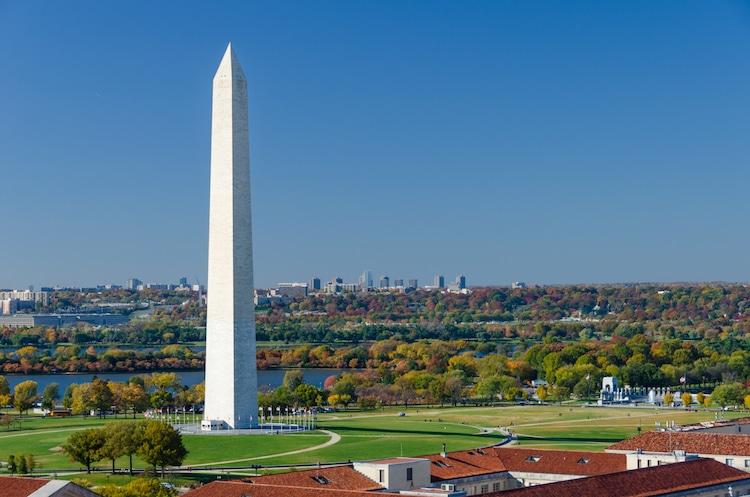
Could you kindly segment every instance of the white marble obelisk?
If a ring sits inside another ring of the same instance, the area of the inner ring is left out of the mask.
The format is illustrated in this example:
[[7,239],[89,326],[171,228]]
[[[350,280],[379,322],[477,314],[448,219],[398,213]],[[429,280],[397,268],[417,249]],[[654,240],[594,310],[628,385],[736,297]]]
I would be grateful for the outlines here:
[[258,426],[256,353],[251,213],[247,81],[230,43],[213,80],[208,271],[207,296],[206,368],[205,399],[203,429],[242,429]]

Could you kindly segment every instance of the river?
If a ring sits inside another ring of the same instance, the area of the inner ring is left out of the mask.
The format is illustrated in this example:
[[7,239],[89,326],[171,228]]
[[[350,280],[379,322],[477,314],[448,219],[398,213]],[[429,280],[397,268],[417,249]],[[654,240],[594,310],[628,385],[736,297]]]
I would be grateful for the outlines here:
[[[106,380],[117,382],[125,382],[131,377],[142,373],[123,372],[90,374],[86,373],[52,374],[5,375],[12,391],[17,384],[27,380],[37,381],[38,386],[37,391],[41,394],[46,386],[53,382],[58,384],[61,396],[70,385],[91,382],[94,376]],[[302,369],[305,383],[312,385],[321,390],[325,381],[330,375],[339,375],[344,372],[356,372],[361,370],[315,369]],[[265,387],[273,389],[283,384],[283,379],[287,369],[273,369],[271,370],[258,370],[258,384],[259,388]],[[205,377],[204,371],[179,371],[175,373],[181,378],[181,384],[188,386],[196,385],[204,381]]]

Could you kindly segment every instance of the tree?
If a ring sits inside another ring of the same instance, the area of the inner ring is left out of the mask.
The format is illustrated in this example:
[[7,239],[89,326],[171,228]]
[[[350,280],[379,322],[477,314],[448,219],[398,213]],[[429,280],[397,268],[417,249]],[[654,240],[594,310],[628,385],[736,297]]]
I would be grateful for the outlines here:
[[411,380],[408,376],[404,375],[398,378],[395,383],[395,387],[397,391],[398,396],[403,403],[405,408],[408,408],[408,403],[416,397],[416,393]]
[[373,410],[377,407],[378,403],[378,399],[372,396],[364,396],[360,395],[359,397],[358,404],[361,410]]
[[17,470],[19,475],[24,475],[28,473],[28,469],[26,459],[22,454],[16,458],[17,464]]
[[171,392],[164,390],[157,390],[152,393],[151,398],[151,406],[156,409],[160,409],[167,406],[171,404],[173,400],[173,396]]
[[490,376],[480,381],[476,389],[476,393],[481,397],[490,400],[495,400],[497,396],[503,388],[502,382],[500,376]]
[[102,459],[109,459],[112,463],[112,473],[115,473],[115,460],[124,454],[123,447],[123,440],[120,426],[126,423],[121,422],[107,422],[102,429],[105,441],[105,442],[101,449],[100,454]]
[[696,396],[696,401],[699,405],[703,405],[706,397],[704,393],[703,392],[699,392]]
[[8,471],[11,475],[12,476],[17,470],[17,466],[16,459],[15,455],[10,455],[8,456],[7,467]]
[[88,473],[91,473],[91,464],[100,460],[102,456],[102,449],[106,442],[103,430],[93,428],[75,432],[68,438],[67,443],[62,445],[62,449],[69,457],[71,461],[76,461],[86,466]]
[[124,402],[126,406],[132,410],[134,420],[137,412],[144,412],[150,407],[150,400],[148,395],[144,390],[142,386],[131,382],[124,391]]
[[349,394],[331,394],[328,398],[328,403],[332,405],[342,405],[346,411],[348,404],[353,400]]
[[742,399],[741,385],[735,383],[733,384],[722,384],[717,386],[711,394],[712,401],[720,405],[722,408],[728,405],[734,405],[738,404],[740,399]]
[[334,393],[340,396],[344,395],[348,395],[349,399],[356,400],[356,384],[352,380],[350,375],[343,374],[335,384],[333,390]]
[[111,389],[110,389],[107,381],[97,378],[93,380],[91,387],[91,401],[94,409],[100,417],[106,417],[106,412],[111,410],[113,403],[113,394]]
[[176,431],[167,423],[155,420],[149,420],[146,423],[143,433],[142,443],[137,452],[140,457],[155,468],[159,465],[162,469],[162,477],[164,477],[166,465],[172,465],[177,466],[181,465],[188,452],[183,443],[181,435]]
[[334,406],[338,404],[339,404],[340,399],[340,395],[336,394],[332,394],[328,396],[327,401],[329,405],[333,405]]
[[288,370],[285,374],[283,380],[283,385],[287,387],[291,391],[295,391],[298,386],[304,384],[304,374],[302,370],[298,369]]
[[560,403],[564,400],[568,400],[570,397],[570,388],[562,386],[556,386],[552,388],[551,394],[552,398]]
[[[132,455],[136,454],[142,443],[143,435],[146,425],[146,421],[132,422],[122,421],[124,422],[109,422],[104,427],[107,440],[104,450],[104,456],[109,459],[113,456],[118,457],[123,455],[129,457],[129,474],[132,475],[133,467]],[[113,473],[114,471],[114,458],[113,460]]]
[[463,383],[460,377],[455,376],[451,376],[445,379],[445,389],[448,398],[451,402],[454,407],[459,403],[463,396]]
[[19,412],[21,414],[31,408],[37,397],[37,382],[31,380],[27,380],[16,385],[14,392],[14,406]]
[[681,396],[681,400],[684,407],[689,407],[692,403],[693,399],[692,394],[688,393],[689,392],[684,392]]
[[175,397],[176,406],[181,407],[186,410],[189,406],[192,411],[196,405],[203,403],[205,388],[203,383],[201,384],[183,388]]
[[4,376],[0,375],[0,409],[4,408],[6,405],[10,404],[10,388],[8,380]]
[[542,403],[544,403],[548,395],[548,390],[546,386],[542,384],[538,386],[536,392],[537,396]]
[[316,405],[319,393],[316,387],[312,385],[304,384],[300,384],[294,391],[294,395],[297,399],[300,405],[304,407],[311,407]]
[[67,409],[71,409],[73,402],[73,394],[77,386],[76,384],[70,384],[66,389],[63,396],[62,403],[63,407]]
[[14,416],[10,414],[0,415],[0,426],[6,426],[9,431],[14,424],[18,427],[20,427],[20,421],[19,416]]
[[55,408],[56,402],[59,398],[59,384],[54,382],[47,385],[44,390],[42,396],[42,406],[44,409],[51,410]]
[[506,399],[512,401],[519,399],[526,400],[529,394],[524,390],[518,387],[509,387],[505,395]]
[[663,399],[664,405],[668,407],[672,405],[674,401],[674,396],[675,395],[670,392],[668,392],[664,394]]
[[146,377],[146,385],[147,387],[156,389],[156,391],[169,392],[172,394],[180,390],[180,385],[181,379],[177,374],[172,372],[166,373],[152,373],[147,379]]
[[446,392],[446,388],[445,379],[441,376],[437,376],[429,383],[428,388],[430,395],[435,401],[439,401],[442,408],[444,401],[448,399]]
[[80,414],[83,416],[88,415],[89,413],[94,407],[92,388],[92,383],[86,383],[73,385],[71,407],[73,414]]

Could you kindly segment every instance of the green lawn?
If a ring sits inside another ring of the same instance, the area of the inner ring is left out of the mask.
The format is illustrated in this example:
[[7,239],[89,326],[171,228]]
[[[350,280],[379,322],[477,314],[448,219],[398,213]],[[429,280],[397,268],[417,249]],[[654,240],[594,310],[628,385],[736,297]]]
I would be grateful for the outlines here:
[[[558,405],[545,406],[409,408],[404,416],[398,416],[399,408],[365,412],[352,411],[318,415],[318,428],[336,433],[341,437],[336,444],[296,454],[285,453],[321,445],[332,438],[322,431],[283,435],[184,435],[183,440],[190,453],[183,463],[196,473],[210,469],[247,467],[253,465],[296,465],[373,459],[399,456],[416,456],[440,452],[444,443],[449,452],[500,443],[504,438],[499,428],[508,428],[516,435],[521,446],[590,450],[603,450],[606,446],[637,434],[639,426],[642,432],[657,428],[655,422],[685,424],[716,419],[716,411],[690,412],[678,409],[632,408],[607,408]],[[81,468],[79,464],[71,463],[59,448],[74,430],[100,426],[112,419],[25,417],[19,430],[0,430],[0,461],[6,461],[10,454],[33,454],[39,468],[61,470]],[[102,461],[94,465],[103,473],[111,467],[111,462]],[[740,412],[724,412],[726,419],[747,415]],[[117,468],[126,468],[128,463],[125,457],[116,462]],[[143,468],[144,463],[136,458],[133,464]]]
[[229,467],[234,466],[248,466],[254,464],[268,464],[256,458],[269,455],[289,452],[325,443],[331,438],[327,435],[317,431],[314,432],[282,435],[239,435],[235,436],[213,435],[183,435],[183,442],[190,453],[184,462],[184,466],[192,466],[209,463],[213,466]]

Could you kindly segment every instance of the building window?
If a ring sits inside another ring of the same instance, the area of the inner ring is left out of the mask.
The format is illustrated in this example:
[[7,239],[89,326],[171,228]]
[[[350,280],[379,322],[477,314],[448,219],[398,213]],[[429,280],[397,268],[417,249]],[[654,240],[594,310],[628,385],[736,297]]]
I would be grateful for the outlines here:
[[407,468],[406,471],[406,480],[408,481],[412,481],[413,479],[413,469],[411,468]]
[[726,461],[726,465],[733,466],[734,464],[734,460],[731,458],[727,458]]
[[499,482],[495,482],[494,484],[493,482],[493,492],[501,490]]
[[384,482],[384,470],[380,469],[379,472],[379,480],[377,480],[381,483]]
[[489,486],[487,485],[481,485],[480,490],[481,493],[487,493],[489,490]]
[[750,468],[750,460],[746,459],[744,462],[745,469],[746,468]]

